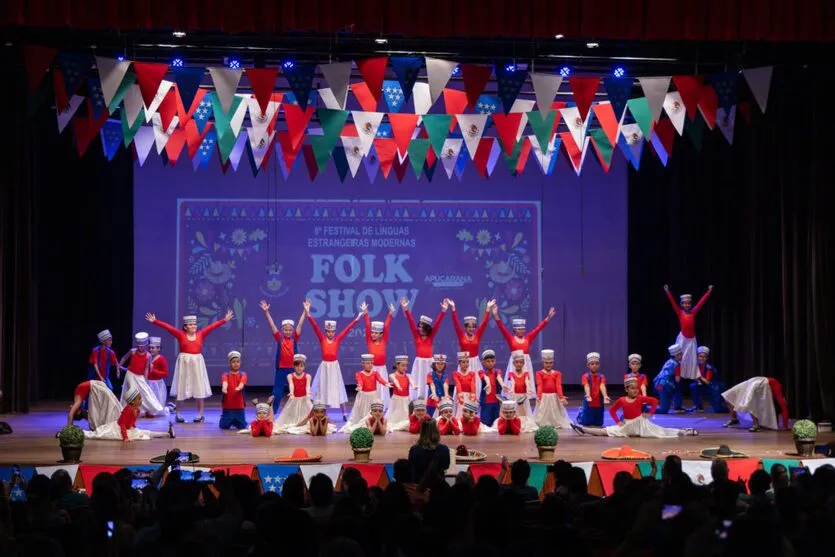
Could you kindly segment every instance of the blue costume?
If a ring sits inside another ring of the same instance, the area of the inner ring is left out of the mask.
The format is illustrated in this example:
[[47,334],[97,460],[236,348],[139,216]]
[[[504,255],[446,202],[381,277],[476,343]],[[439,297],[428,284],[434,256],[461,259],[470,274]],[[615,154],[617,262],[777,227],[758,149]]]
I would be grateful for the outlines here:
[[675,379],[675,370],[681,363],[674,358],[669,358],[653,381],[653,386],[660,400],[656,412],[658,414],[665,414],[669,413],[671,402],[676,409],[680,409],[682,405],[682,397],[681,392]]
[[[435,392],[439,398],[443,398],[444,394],[444,382],[449,385],[449,396],[453,397],[453,385],[449,384],[450,371],[447,366],[439,377],[434,369],[430,373],[435,388]],[[432,391],[427,390],[427,413],[430,417],[434,415],[436,408],[440,403],[428,398]]]
[[[604,411],[602,395],[600,391],[600,385],[605,384],[605,377],[601,372],[594,376],[589,370],[581,376],[583,385],[589,384],[589,393],[593,403],[588,402],[584,397],[581,409],[577,417],[577,421],[580,425],[600,427],[603,426],[604,416]],[[594,384],[594,379],[598,379],[597,385]],[[590,405],[596,402],[598,405]]]
[[[498,390],[498,383],[494,378],[491,384],[491,394],[495,396],[497,402],[487,402],[487,398],[486,387],[490,381],[487,370],[482,370],[486,377],[482,382],[482,388],[479,399],[480,409],[480,421],[488,427],[492,427],[500,415],[500,408],[501,404],[496,391]],[[499,373],[494,368],[493,373],[497,377]]]
[[705,396],[709,398],[714,413],[727,413],[728,409],[721,394],[726,390],[726,386],[722,381],[715,367],[709,363],[699,366],[701,374],[709,380],[708,385],[695,380],[690,385],[690,391],[694,409],[702,410],[703,406],[702,397]]

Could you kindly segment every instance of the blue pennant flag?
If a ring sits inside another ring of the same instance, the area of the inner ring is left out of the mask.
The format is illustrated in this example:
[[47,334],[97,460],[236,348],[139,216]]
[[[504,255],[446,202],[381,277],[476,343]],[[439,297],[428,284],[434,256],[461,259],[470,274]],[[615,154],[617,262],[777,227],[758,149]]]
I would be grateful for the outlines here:
[[62,52],[58,54],[57,58],[59,67],[64,81],[66,91],[68,98],[71,98],[85,78],[91,66],[92,60],[90,56],[79,54]]
[[390,112],[398,113],[405,102],[404,92],[399,82],[395,80],[385,80],[383,84],[383,93]]
[[306,110],[309,103],[310,95],[313,83],[313,79],[315,71],[315,66],[307,64],[298,64],[284,70],[284,74],[297,101],[302,110]]
[[624,112],[627,103],[630,99],[633,87],[633,83],[632,79],[624,78],[607,77],[603,79],[604,88],[615,114],[616,119],[620,122]]
[[421,57],[391,57],[390,60],[393,70],[404,94],[404,102],[410,98],[420,70],[423,60]]
[[395,481],[394,476],[394,465],[392,464],[385,464],[384,467],[390,483],[392,483]]
[[88,97],[92,106],[93,114],[93,118],[97,122],[103,111],[107,109],[102,90],[101,83],[97,76],[88,78],[87,83]]
[[260,476],[263,489],[264,492],[275,492],[280,494],[285,481],[289,476],[299,473],[299,465],[267,464],[258,464],[257,467]]
[[[11,465],[2,465],[0,468],[0,481],[7,483],[10,483],[13,475],[15,466]],[[32,466],[18,466],[21,475],[26,482],[30,481],[35,473],[35,468]]]
[[496,67],[498,95],[502,102],[505,114],[509,113],[527,77],[527,72],[516,68],[515,64],[511,65],[506,65],[500,62]]
[[546,175],[549,176],[552,174],[555,167],[556,162],[559,157],[560,150],[561,146],[561,139],[558,135],[554,141],[554,151],[550,160]]
[[204,68],[182,67],[176,67],[172,69],[174,76],[174,81],[177,85],[177,88],[185,110],[188,112],[203,80],[204,72]]
[[[283,103],[288,104],[299,105],[296,95],[292,92],[285,92],[283,98]],[[311,91],[308,96],[308,105],[316,105],[317,101],[316,99],[319,94],[315,91]]]
[[478,98],[475,108],[479,114],[492,114],[497,112],[501,106],[499,98],[495,95],[483,94]]
[[112,160],[118,150],[123,138],[121,120],[107,120],[100,131],[102,144],[104,153],[108,161]]
[[201,142],[197,154],[200,164],[203,168],[207,167],[215,150],[217,140],[216,137],[216,131],[213,129],[207,133]]
[[740,74],[732,71],[727,73],[710,75],[709,80],[716,92],[719,106],[728,112],[737,101],[738,82]]
[[337,145],[339,146],[334,147],[332,154],[332,158],[338,174],[341,183],[344,183],[346,177],[349,171],[349,165],[344,147]]
[[466,146],[466,143],[462,143],[456,163],[456,172],[460,174],[463,172],[470,158],[470,155]]
[[213,114],[211,94],[205,94],[194,113],[193,118],[201,135],[204,133],[206,126]]
[[379,125],[375,138],[392,138],[393,134],[392,125],[389,123],[382,123]]

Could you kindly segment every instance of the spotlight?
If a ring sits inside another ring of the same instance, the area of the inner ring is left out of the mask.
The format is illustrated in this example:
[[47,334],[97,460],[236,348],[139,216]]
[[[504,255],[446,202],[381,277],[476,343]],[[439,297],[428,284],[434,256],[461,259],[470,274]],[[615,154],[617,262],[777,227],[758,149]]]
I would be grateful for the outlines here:
[[587,48],[597,48],[599,47],[599,43],[595,42],[587,42],[586,44]]
[[183,67],[184,65],[184,60],[180,57],[176,57],[172,59],[171,63],[171,67]]
[[292,69],[296,66],[295,65],[294,61],[290,60],[285,60],[282,65],[283,69],[288,70]]
[[116,61],[123,61],[125,60],[125,56],[123,55],[117,55],[116,59],[118,60]]
[[240,69],[241,67],[241,63],[239,59],[235,58],[228,58],[227,62],[227,66],[231,69]]
[[515,72],[516,70],[516,64],[514,63],[512,64],[507,64],[505,68],[506,71],[509,72]]
[[375,39],[375,43],[380,45],[384,45],[388,43],[388,41],[386,38],[380,37]]
[[178,31],[173,31],[172,35],[175,37],[180,38],[182,38],[186,36],[186,32],[177,30]]
[[455,66],[452,71],[452,76],[458,76],[460,73],[460,66]]
[[571,69],[567,66],[562,66],[564,67],[560,68],[559,73],[561,77],[565,78],[569,77],[571,73]]
[[624,77],[625,73],[625,72],[624,68],[620,67],[618,67],[613,70],[613,73],[614,77],[619,78]]
[[554,38],[557,40],[559,40],[564,38],[564,35],[560,33],[559,33],[554,36]]

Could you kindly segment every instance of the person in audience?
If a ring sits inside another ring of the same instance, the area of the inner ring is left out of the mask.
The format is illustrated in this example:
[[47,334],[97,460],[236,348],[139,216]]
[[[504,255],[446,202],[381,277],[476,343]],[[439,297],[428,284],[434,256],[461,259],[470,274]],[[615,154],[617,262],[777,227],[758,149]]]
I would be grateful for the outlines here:
[[[521,459],[515,461],[510,466],[507,457],[502,457],[502,470],[499,476],[499,483],[502,484],[502,491],[513,495],[526,502],[539,500],[539,492],[533,487],[527,484],[531,474],[531,467],[527,460]],[[510,474],[510,484],[505,484],[504,480],[508,471]]]
[[304,509],[315,521],[323,521],[328,519],[331,515],[333,510],[334,492],[334,486],[330,477],[325,474],[320,473],[314,475],[311,479],[308,490],[310,501],[310,506]]
[[421,423],[418,441],[409,450],[408,459],[412,469],[412,477],[420,480],[419,484],[443,482],[444,473],[449,468],[451,457],[449,447],[441,443],[441,438],[437,423],[433,420],[426,420]]

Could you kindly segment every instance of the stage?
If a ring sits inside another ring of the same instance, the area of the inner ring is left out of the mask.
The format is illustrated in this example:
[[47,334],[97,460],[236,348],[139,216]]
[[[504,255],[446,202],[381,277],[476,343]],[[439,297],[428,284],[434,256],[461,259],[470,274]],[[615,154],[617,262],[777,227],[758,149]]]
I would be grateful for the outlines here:
[[[349,462],[353,456],[345,433],[324,437],[281,435],[267,440],[217,428],[220,411],[220,399],[216,396],[207,401],[206,422],[202,424],[176,424],[177,438],[135,442],[129,444],[111,441],[86,441],[82,458],[85,463],[107,465],[141,465],[175,447],[198,454],[204,465],[225,465],[245,463],[271,463],[276,457],[289,455],[298,446],[312,454],[324,456],[322,462]],[[726,444],[752,458],[782,458],[795,450],[791,433],[767,431],[751,434],[747,429],[750,423],[743,421],[740,429],[722,428],[729,416],[705,413],[656,416],[654,422],[667,427],[696,427],[700,436],[674,439],[630,439],[626,441],[631,447],[651,453],[660,460],[670,454],[676,454],[687,460],[698,459],[701,449]],[[53,465],[62,457],[54,435],[66,422],[66,406],[56,402],[39,404],[27,415],[0,415],[0,420],[10,423],[15,433],[0,437],[0,464]],[[486,453],[489,461],[499,461],[501,457],[537,459],[537,453],[532,434],[510,437],[488,434],[475,437],[445,437],[443,443],[453,447],[463,444]],[[579,436],[571,431],[561,431],[556,457],[573,462],[597,461],[604,450],[624,444],[624,440],[604,437]],[[417,437],[400,431],[375,440],[372,455],[374,463],[391,463],[406,456]],[[143,429],[166,430],[168,418],[141,419],[137,425]],[[819,436],[818,444],[833,442],[835,434],[830,433]],[[184,415],[193,419],[195,410],[193,405],[186,407]],[[337,411],[331,410],[330,415],[338,425],[342,423]],[[573,420],[578,410],[576,404],[570,406],[569,412]],[[254,411],[249,409],[247,419],[254,419]],[[77,425],[87,428],[87,421],[78,421]]]

